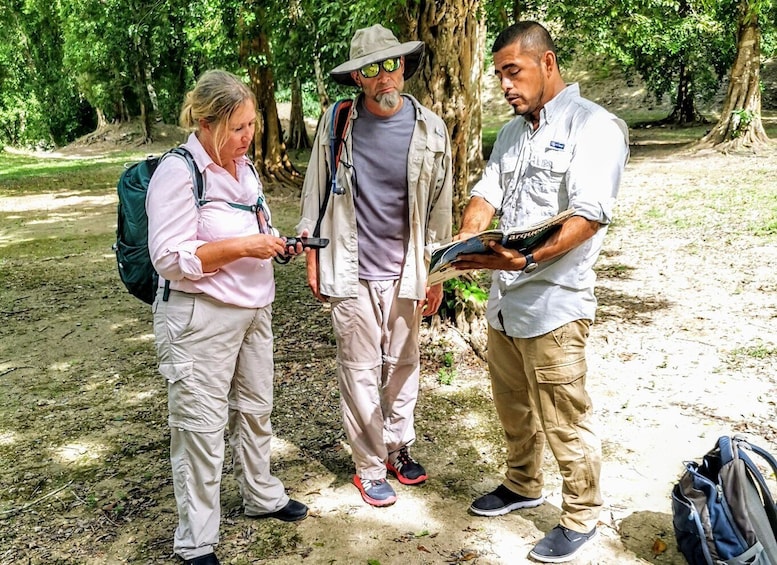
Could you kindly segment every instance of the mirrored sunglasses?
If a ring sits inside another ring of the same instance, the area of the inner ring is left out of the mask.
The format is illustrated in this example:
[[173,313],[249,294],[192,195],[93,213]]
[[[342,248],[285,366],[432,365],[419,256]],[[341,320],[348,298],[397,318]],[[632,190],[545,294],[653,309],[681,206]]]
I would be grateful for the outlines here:
[[381,66],[386,72],[391,73],[399,69],[401,61],[401,57],[395,57],[379,62],[372,63],[359,69],[359,71],[364,78],[374,78],[379,74]]

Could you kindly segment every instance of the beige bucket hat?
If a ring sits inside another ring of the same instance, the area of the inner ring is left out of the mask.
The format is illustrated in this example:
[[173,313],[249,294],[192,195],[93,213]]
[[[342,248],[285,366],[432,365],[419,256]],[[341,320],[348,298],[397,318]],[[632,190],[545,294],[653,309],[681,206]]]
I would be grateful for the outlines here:
[[408,79],[415,73],[419,66],[424,53],[424,43],[420,41],[412,41],[400,43],[391,31],[379,24],[357,30],[354,35],[350,47],[350,60],[336,67],[330,71],[330,76],[338,83],[350,86],[357,86],[349,74],[366,65],[399,56],[405,56],[404,78]]

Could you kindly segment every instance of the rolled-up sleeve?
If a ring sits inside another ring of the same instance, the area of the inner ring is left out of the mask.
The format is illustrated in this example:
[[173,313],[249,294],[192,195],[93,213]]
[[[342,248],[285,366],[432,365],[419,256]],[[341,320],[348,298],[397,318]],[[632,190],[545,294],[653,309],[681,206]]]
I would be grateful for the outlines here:
[[613,211],[625,164],[629,156],[628,131],[624,123],[613,115],[590,121],[581,132],[577,142],[577,152],[567,172],[567,186],[569,198],[569,205],[575,209],[577,215],[604,225],[609,224],[613,218]]
[[187,164],[180,158],[170,157],[163,160],[150,181],[146,199],[146,207],[149,223],[149,251],[154,268],[164,279],[173,281],[184,279],[196,280],[214,273],[203,273],[201,261],[196,255],[197,249],[207,241],[197,240],[198,213],[193,190],[193,182]]

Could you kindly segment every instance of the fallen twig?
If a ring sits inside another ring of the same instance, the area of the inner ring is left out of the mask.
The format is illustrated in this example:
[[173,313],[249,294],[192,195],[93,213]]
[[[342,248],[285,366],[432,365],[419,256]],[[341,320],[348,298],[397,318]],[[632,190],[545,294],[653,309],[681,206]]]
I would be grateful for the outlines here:
[[20,507],[0,512],[0,518],[4,518],[9,517],[15,514],[23,511],[37,504],[42,501],[55,495],[70,486],[73,482],[72,480],[55,490],[39,498]]
[[35,367],[29,366],[20,366],[16,367],[12,367],[0,373],[0,377],[4,376],[16,370],[23,369],[32,369]]

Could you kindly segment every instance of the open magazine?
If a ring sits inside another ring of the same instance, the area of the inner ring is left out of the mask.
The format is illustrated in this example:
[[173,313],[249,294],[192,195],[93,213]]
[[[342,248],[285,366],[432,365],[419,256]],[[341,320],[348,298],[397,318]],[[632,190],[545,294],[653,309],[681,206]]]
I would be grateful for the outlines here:
[[432,253],[427,284],[432,285],[440,283],[463,274],[466,270],[458,270],[452,265],[460,255],[490,252],[488,241],[496,241],[505,247],[527,251],[537,246],[548,238],[565,221],[575,213],[571,208],[541,222],[522,229],[518,228],[505,231],[494,229],[481,232],[467,239],[450,243],[436,248]]

